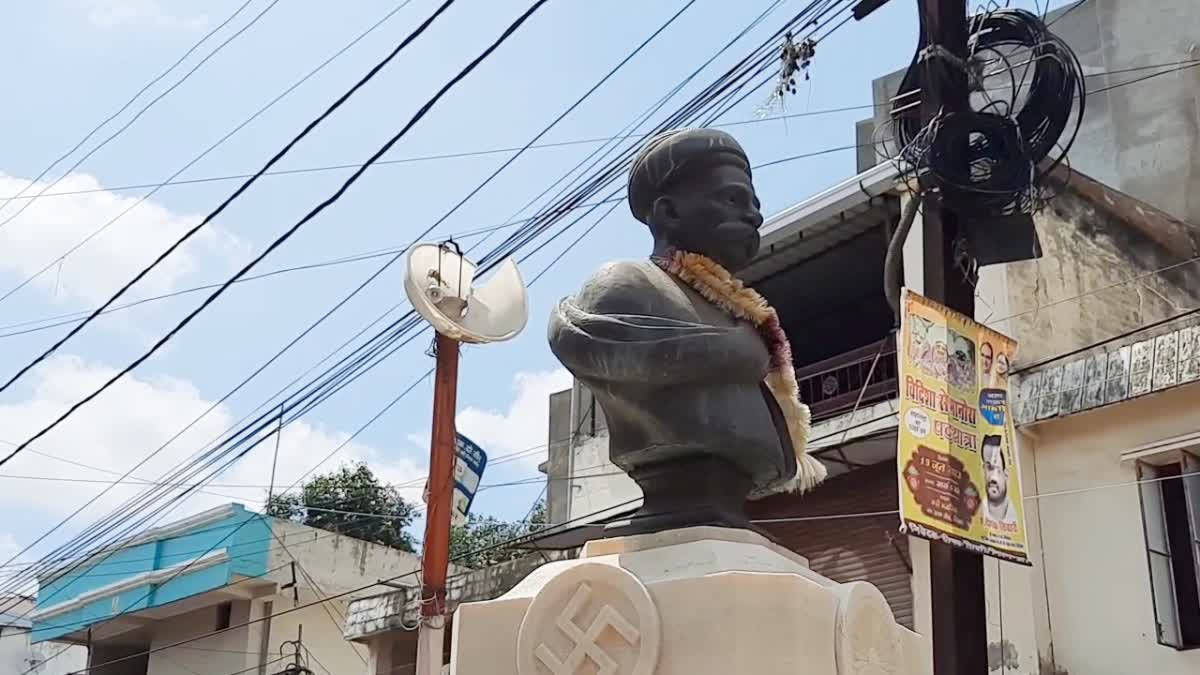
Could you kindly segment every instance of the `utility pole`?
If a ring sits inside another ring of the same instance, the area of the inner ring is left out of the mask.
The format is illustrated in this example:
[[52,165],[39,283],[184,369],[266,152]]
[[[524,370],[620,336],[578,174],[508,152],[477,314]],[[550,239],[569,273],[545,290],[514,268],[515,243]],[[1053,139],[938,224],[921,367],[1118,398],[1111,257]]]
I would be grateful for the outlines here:
[[409,249],[405,290],[414,308],[436,331],[434,347],[436,362],[430,464],[426,498],[427,507],[425,534],[422,549],[421,623],[418,636],[416,672],[422,675],[441,675],[444,650],[444,632],[447,615],[446,587],[454,496],[457,441],[455,422],[460,343],[481,344],[509,340],[521,332],[528,320],[528,301],[524,283],[514,261],[507,259],[498,265],[490,280],[480,285],[473,284],[478,267],[464,257],[458,245],[451,240],[440,244],[421,244]]
[[446,585],[449,557],[455,454],[455,417],[460,345],[457,341],[437,331],[435,341],[436,361],[432,434],[425,533],[422,551],[422,623],[419,634],[418,655],[418,673],[441,675],[446,601]]
[[[988,672],[985,591],[982,556],[940,542],[930,541],[930,554],[934,665],[934,675],[984,675]],[[968,26],[965,0],[918,0],[925,40],[929,46],[922,58],[921,116],[924,124],[943,111],[965,110],[969,104],[967,76],[962,68],[950,67],[944,57],[935,52],[965,60],[967,55]],[[942,205],[937,192],[926,193],[923,212],[924,295],[960,313],[973,318],[975,289],[972,280],[958,268],[956,244],[962,238],[965,223]]]

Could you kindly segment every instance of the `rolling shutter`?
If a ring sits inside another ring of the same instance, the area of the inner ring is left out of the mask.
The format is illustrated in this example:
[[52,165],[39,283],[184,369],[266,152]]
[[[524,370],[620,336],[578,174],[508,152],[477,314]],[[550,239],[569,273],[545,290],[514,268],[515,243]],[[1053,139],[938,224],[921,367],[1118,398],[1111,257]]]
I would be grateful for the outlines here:
[[807,517],[892,511],[886,515],[760,524],[778,543],[808,558],[811,570],[839,582],[866,581],[876,585],[887,599],[898,622],[911,629],[913,625],[913,602],[911,582],[911,561],[906,537],[898,532],[899,520],[895,512],[898,501],[895,465],[889,461],[857,470],[829,480],[808,495],[777,495],[748,504],[747,509],[752,519]]

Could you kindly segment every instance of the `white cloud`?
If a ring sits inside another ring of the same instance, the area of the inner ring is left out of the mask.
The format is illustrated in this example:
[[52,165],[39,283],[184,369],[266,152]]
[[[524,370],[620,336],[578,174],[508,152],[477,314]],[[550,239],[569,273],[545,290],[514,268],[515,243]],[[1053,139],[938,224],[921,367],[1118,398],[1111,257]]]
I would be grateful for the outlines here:
[[[49,476],[90,480],[116,480],[111,473],[78,466],[46,456],[50,455],[112,472],[124,473],[212,405],[187,381],[167,377],[149,378],[127,377],[10,462],[0,476],[0,513],[43,512],[57,520],[102,491],[107,485],[19,479],[4,476]],[[0,406],[0,427],[5,441],[21,441],[116,371],[106,365],[86,362],[76,357],[57,357],[37,371],[33,393],[25,400]],[[216,505],[236,500],[256,508],[263,501],[269,479],[274,445],[273,439],[259,446],[212,482],[218,484],[263,486],[259,487],[211,487],[164,516],[163,523]],[[276,485],[285,488],[346,439],[348,435],[300,420],[286,427],[280,445]],[[208,443],[237,420],[231,408],[221,405],[133,475],[152,481]],[[381,479],[392,483],[411,482],[425,476],[424,464],[411,458],[387,456],[370,446],[354,440],[321,468],[325,472],[343,461],[364,460]],[[118,503],[145,489],[145,485],[121,484],[99,500],[68,528],[70,532],[112,510]],[[403,493],[408,499],[420,499],[420,482]]]
[[100,28],[113,28],[129,26],[159,29],[173,29],[200,30],[208,25],[208,17],[203,14],[185,16],[174,13],[165,7],[161,0],[85,0],[89,22]]
[[[32,284],[57,301],[73,300],[92,305],[107,299],[138,270],[149,264],[167,247],[202,218],[198,215],[176,213],[149,199],[65,259],[61,266],[49,269]],[[136,198],[103,190],[96,192],[58,196],[46,195],[33,202],[23,213],[0,230],[0,270],[24,281],[134,203]],[[213,223],[200,231],[137,286],[135,293],[147,295],[175,291],[183,280],[196,270],[200,256],[215,256],[228,260],[241,253],[245,245],[227,231]],[[63,178],[49,193],[100,189],[100,181],[89,175],[76,173]],[[18,194],[29,181],[0,173],[0,197]],[[0,208],[0,220],[8,217],[27,203],[19,198]],[[40,182],[25,191],[26,195],[39,193],[46,185]],[[10,288],[16,282],[3,284]]]
[[469,407],[459,412],[456,419],[457,429],[485,448],[491,457],[528,450],[540,446],[539,450],[526,457],[527,461],[536,465],[546,458],[545,446],[549,431],[549,395],[571,387],[572,378],[564,368],[550,371],[532,373],[520,372],[515,375],[513,386],[516,395],[505,412]]
[[[6,585],[10,583],[11,578],[22,571],[27,565],[33,563],[35,559],[27,555],[16,557],[24,548],[11,533],[0,533],[0,565],[4,565],[0,570],[0,584]],[[29,595],[36,593],[36,580],[31,579],[15,587],[12,592]],[[6,605],[0,603],[0,610]]]
[[0,533],[0,560],[7,560],[18,553],[22,548],[11,534],[7,533]]

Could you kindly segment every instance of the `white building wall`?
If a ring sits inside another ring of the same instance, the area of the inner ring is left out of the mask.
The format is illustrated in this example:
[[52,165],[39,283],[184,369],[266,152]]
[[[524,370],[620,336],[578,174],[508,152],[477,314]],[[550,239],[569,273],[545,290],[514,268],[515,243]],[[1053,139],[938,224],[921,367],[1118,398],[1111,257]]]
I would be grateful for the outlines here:
[[629,509],[628,501],[642,498],[641,490],[633,480],[614,465],[609,458],[608,442],[609,438],[607,429],[601,429],[596,436],[581,435],[576,438],[573,448],[569,485],[570,507],[568,518],[572,520],[587,518],[588,521],[600,519],[617,510]]
[[[147,675],[222,675],[239,671],[258,664],[256,646],[249,643],[248,630],[244,627],[213,635],[206,635],[218,629],[218,605],[212,605],[194,611],[154,622],[151,635]],[[230,626],[244,623],[248,617],[249,601],[234,601],[230,617]],[[203,636],[207,636],[176,647],[163,648],[178,642]]]
[[[281,568],[272,578],[290,577],[290,562],[297,562],[296,579],[300,605],[314,603],[325,597],[350,591],[382,579],[396,579],[396,583],[415,585],[419,583],[420,558],[416,555],[350,537],[337,535],[290,521],[277,519],[273,522],[275,535],[269,568]],[[295,639],[303,626],[303,642],[312,655],[309,667],[319,674],[327,671],[333,675],[366,672],[369,656],[366,646],[346,641],[343,635],[347,605],[355,598],[380,593],[381,587],[373,586],[365,590],[299,610],[291,611],[297,605],[290,589],[284,589],[274,596],[255,601],[257,616],[264,615],[263,601],[272,602],[271,612],[275,615],[268,628],[261,626],[255,629],[251,638],[256,647],[261,644],[263,630],[269,630],[268,659],[277,657],[285,642]],[[452,564],[448,573],[453,575],[463,570]]]
[[[1149,443],[1200,431],[1200,386],[1190,385],[1133,401],[1036,425],[1030,431],[1035,449],[1036,489],[1028,492],[1041,495],[1037,516],[1045,577],[1044,595],[1032,597],[1049,614],[1048,645],[1043,647],[1043,656],[1053,656],[1054,674],[1125,675],[1132,673],[1179,675],[1200,673],[1200,651],[1179,651],[1157,644],[1139,497],[1134,463],[1121,461],[1121,454]],[[1021,620],[1006,613],[1005,624]]]
[[[291,588],[265,598],[234,601],[230,619],[231,627],[265,616],[268,601],[273,618],[192,641],[184,645],[162,649],[175,643],[211,633],[217,628],[217,605],[211,606],[153,623],[150,650],[163,649],[150,654],[146,675],[224,675],[246,671],[244,675],[258,675],[260,663],[265,665],[261,672],[271,675],[279,672],[292,661],[293,647],[288,642],[300,638],[306,654],[308,667],[320,675],[364,674],[368,653],[365,647],[346,641],[343,636],[345,600],[334,600],[293,611],[293,607],[308,605],[323,597],[302,582],[297,587],[298,603],[294,602]],[[264,630],[267,635],[265,652],[262,647]]]

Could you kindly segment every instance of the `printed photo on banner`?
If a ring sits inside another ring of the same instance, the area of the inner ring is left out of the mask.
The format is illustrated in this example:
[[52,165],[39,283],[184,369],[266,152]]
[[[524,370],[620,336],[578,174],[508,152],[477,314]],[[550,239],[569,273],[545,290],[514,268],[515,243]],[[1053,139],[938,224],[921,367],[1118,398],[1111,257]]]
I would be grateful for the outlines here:
[[1003,559],[1028,564],[1020,481],[1009,402],[1008,373],[1017,349],[1016,341],[906,289],[902,303],[901,348],[897,350],[901,385],[901,422],[898,437],[898,461],[901,520],[908,533]]

